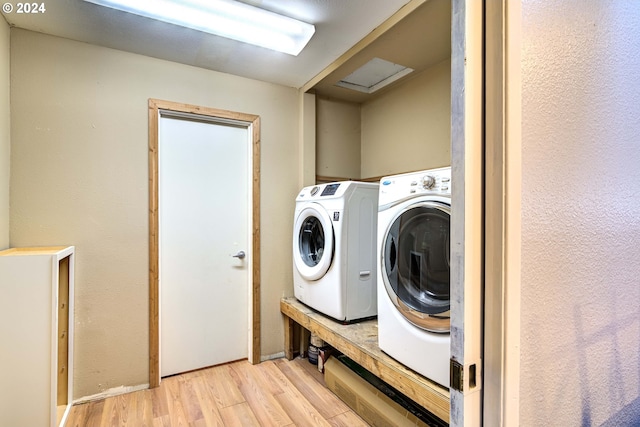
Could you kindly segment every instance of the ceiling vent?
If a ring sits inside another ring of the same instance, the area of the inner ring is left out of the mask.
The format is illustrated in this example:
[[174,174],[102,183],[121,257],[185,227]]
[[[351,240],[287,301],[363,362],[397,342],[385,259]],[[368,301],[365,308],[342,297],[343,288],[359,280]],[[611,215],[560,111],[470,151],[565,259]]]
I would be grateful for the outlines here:
[[372,93],[392,83],[414,71],[413,69],[378,58],[374,58],[346,77],[339,81],[336,85],[345,88],[367,93]]

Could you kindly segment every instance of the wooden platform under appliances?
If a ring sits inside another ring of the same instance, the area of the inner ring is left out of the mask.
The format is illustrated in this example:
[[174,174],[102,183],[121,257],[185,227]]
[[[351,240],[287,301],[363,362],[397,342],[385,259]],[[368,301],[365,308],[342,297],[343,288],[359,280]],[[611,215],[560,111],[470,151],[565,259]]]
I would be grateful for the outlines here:
[[396,389],[415,402],[444,421],[449,422],[450,406],[450,395],[449,390],[412,371],[382,352],[378,346],[377,336],[378,336],[377,320],[369,320],[345,325],[335,321],[315,311],[301,303],[292,297],[282,299],[280,305],[281,311],[285,318],[285,355],[290,361],[294,354],[294,331],[297,324],[314,334]]

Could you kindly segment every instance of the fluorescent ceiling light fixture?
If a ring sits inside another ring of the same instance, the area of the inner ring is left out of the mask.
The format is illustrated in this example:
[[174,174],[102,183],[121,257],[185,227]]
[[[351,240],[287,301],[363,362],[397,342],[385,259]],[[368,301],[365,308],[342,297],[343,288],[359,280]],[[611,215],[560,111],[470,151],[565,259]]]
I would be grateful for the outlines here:
[[392,83],[414,71],[413,69],[378,58],[374,58],[338,82],[336,85],[345,88],[367,93],[372,93]]
[[313,25],[246,4],[230,0],[84,0],[91,3],[154,19],[259,46],[293,55],[298,55],[308,42],[316,30]]

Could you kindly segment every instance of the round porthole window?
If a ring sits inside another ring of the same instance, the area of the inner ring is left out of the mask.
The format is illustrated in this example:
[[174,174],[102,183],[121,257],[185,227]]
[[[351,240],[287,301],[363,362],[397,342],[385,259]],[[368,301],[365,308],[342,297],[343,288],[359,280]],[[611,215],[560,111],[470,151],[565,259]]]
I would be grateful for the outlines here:
[[415,204],[402,211],[392,222],[386,233],[383,243],[382,275],[387,293],[394,304],[407,320],[420,328],[434,332],[448,332],[450,328],[449,314],[450,306],[450,206],[443,203],[430,201]]
[[334,241],[333,228],[329,216],[322,208],[311,205],[301,211],[296,220],[294,228],[293,244],[294,252],[293,256],[295,265],[299,273],[308,280],[316,280],[322,277],[328,270],[332,261],[334,246]]

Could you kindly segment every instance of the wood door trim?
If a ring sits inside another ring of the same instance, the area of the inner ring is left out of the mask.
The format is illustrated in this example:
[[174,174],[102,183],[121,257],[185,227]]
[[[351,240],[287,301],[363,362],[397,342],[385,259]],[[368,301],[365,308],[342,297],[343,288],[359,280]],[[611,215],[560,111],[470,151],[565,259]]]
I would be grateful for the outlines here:
[[200,115],[217,119],[237,121],[252,128],[252,249],[251,324],[251,351],[249,355],[249,361],[253,364],[259,363],[261,352],[261,330],[260,307],[261,303],[260,284],[260,137],[260,116],[156,99],[148,99],[149,145],[149,331],[149,384],[151,388],[159,386],[160,376],[159,355],[160,351],[159,328],[159,248],[158,235],[159,231],[158,214],[158,136],[159,114],[161,110]]

